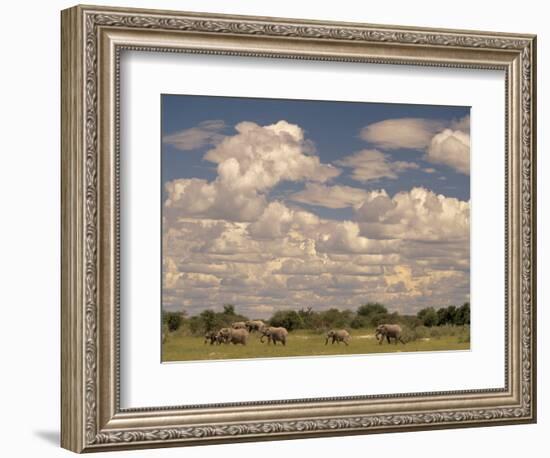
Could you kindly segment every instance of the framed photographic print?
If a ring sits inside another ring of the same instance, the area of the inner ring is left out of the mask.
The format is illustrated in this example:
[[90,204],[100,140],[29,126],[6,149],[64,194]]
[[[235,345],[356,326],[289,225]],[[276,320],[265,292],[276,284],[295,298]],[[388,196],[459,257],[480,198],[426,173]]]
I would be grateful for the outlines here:
[[79,452],[534,422],[536,418],[535,175],[535,36],[525,35],[83,6],[62,11],[62,447]]

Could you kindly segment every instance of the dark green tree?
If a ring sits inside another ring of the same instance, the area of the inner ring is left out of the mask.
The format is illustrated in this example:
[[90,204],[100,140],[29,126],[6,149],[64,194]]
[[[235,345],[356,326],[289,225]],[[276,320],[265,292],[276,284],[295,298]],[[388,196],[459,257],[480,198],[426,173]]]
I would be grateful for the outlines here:
[[429,327],[435,326],[439,324],[439,317],[438,313],[433,307],[429,307],[421,310],[417,313],[417,318],[421,321],[424,326]]
[[360,306],[357,310],[358,315],[366,317],[370,317],[374,315],[384,314],[388,314],[387,308],[383,305],[379,303],[368,303]]
[[321,316],[321,321],[324,328],[345,328],[350,326],[352,320],[354,315],[351,310],[341,310],[334,308],[332,308],[319,313]]
[[173,332],[179,329],[182,323],[183,319],[182,314],[178,312],[165,312],[163,315],[163,324],[166,325],[169,331]]
[[360,306],[357,310],[357,314],[358,318],[362,320],[364,326],[369,326],[374,327],[384,322],[388,322],[389,318],[388,312],[386,307],[379,303],[368,303]]
[[455,316],[454,324],[459,326],[468,325],[470,324],[470,304],[469,302],[465,302],[462,306],[457,309]]
[[269,325],[276,327],[283,327],[290,331],[303,328],[305,323],[299,313],[294,310],[281,310],[276,312],[269,320]]
[[199,316],[202,326],[204,332],[208,332],[216,330],[218,326],[218,322],[216,314],[213,310],[203,310]]
[[439,308],[437,312],[438,316],[438,326],[447,325],[451,325],[455,323],[455,319],[457,310],[456,306],[452,305],[451,306]]
[[225,315],[235,315],[235,306],[232,304],[227,304],[223,305],[223,312],[221,312]]

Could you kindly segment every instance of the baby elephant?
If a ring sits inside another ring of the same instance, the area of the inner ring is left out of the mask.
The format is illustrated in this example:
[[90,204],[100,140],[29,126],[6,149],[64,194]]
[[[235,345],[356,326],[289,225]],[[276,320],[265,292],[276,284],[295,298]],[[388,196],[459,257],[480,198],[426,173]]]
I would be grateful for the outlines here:
[[262,334],[261,339],[260,337],[260,342],[264,343],[264,337],[267,337],[268,346],[272,341],[275,346],[279,341],[285,346],[287,341],[288,336],[288,332],[286,328],[282,327],[266,327],[261,330]]
[[204,344],[205,344],[209,342],[211,346],[212,345],[215,344],[219,344],[222,342],[221,337],[220,337],[218,332],[212,331],[210,331],[206,333],[204,337],[205,337]]
[[332,339],[332,343],[333,345],[336,341],[339,345],[340,342],[344,342],[346,346],[348,345],[351,338],[351,337],[347,330],[343,329],[341,330],[331,330],[327,333],[326,338],[325,345],[327,345],[330,339]]
[[232,343],[235,345],[240,344],[246,346],[249,335],[248,330],[244,329],[223,328],[219,333],[225,343]]
[[383,343],[384,339],[387,339],[388,344],[391,343],[391,338],[393,338],[396,345],[399,340],[403,345],[405,342],[402,338],[402,328],[397,324],[380,324],[376,329],[375,335],[377,340],[379,340],[379,344]]

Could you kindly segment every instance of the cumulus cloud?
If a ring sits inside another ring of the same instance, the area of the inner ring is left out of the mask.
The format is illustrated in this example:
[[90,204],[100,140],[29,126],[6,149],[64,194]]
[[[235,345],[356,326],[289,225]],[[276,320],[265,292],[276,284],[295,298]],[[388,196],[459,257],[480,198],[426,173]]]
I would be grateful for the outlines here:
[[205,159],[218,165],[218,173],[219,179],[238,189],[253,189],[262,191],[273,187],[282,181],[297,181],[308,180],[318,182],[324,182],[339,175],[340,171],[331,165],[321,163],[318,156],[308,154],[311,150],[311,145],[304,140],[303,130],[298,126],[282,120],[275,124],[263,126],[250,122],[241,122],[236,127],[237,135],[227,137],[213,149],[206,153]]
[[396,179],[400,173],[406,170],[418,169],[419,165],[413,162],[401,161],[392,161],[389,155],[376,150],[365,149],[346,157],[341,160],[337,161],[337,165],[352,168],[352,178],[358,181],[363,182],[378,180],[383,178]]
[[388,119],[368,125],[360,130],[360,138],[382,149],[398,149],[402,148],[411,149],[420,149],[428,146],[434,134],[446,127],[441,121],[421,118],[398,118],[396,119]]
[[165,187],[168,197],[165,202],[165,216],[169,218],[187,216],[201,217],[240,221],[253,221],[260,215],[267,204],[266,196],[253,189],[236,189],[226,182],[218,179],[211,182],[201,179],[177,179],[166,183]]
[[449,127],[453,130],[459,130],[463,132],[470,133],[470,117],[471,116],[467,115],[463,117],[452,121]]
[[[424,306],[463,301],[467,296],[469,284],[469,202],[441,195],[424,188],[415,188],[390,195],[384,190],[366,190],[333,182],[340,172],[338,168],[321,162],[299,126],[282,121],[267,127],[248,122],[237,125],[235,134],[222,139],[205,154],[205,159],[216,165],[215,179],[182,178],[167,182],[163,216],[163,306],[174,309],[183,307],[192,315],[208,308],[219,309],[223,303],[235,303],[239,312],[255,317],[263,317],[283,308],[356,308],[363,299],[378,301],[408,313]],[[419,168],[415,163],[394,161],[386,154],[377,150],[364,150],[340,161],[334,165],[350,168],[354,179],[364,182],[384,178],[394,179],[401,171]],[[284,192],[275,200],[272,191],[282,182],[304,183],[304,188],[284,198]],[[297,202],[333,209],[346,209],[346,220],[327,218],[332,212],[299,208]]]
[[280,202],[271,202],[265,209],[263,213],[258,220],[253,223],[249,226],[249,233],[254,237],[260,239],[281,237],[287,234],[293,221],[293,212]]
[[167,304],[183,304],[191,313],[204,307],[219,308],[222,303],[237,303],[240,311],[251,316],[265,316],[275,309],[311,306],[318,308],[341,307],[357,307],[357,298],[367,295],[369,299],[381,301],[408,313],[426,305],[465,300],[468,292],[469,258],[469,203],[437,194],[423,188],[413,189],[390,196],[383,190],[368,192],[364,203],[354,211],[353,220],[345,221],[326,219],[307,211],[289,207],[282,202],[270,202],[253,222],[238,222],[188,218],[173,219],[164,230],[165,253],[170,253],[170,260],[165,260],[164,283]]
[[347,186],[336,185],[330,186],[314,183],[306,183],[305,189],[289,196],[290,200],[297,202],[326,207],[335,209],[339,208],[354,207],[363,203],[368,193],[363,189]]
[[365,233],[372,237],[381,238],[394,238],[402,240],[423,240],[432,241],[469,240],[470,220],[470,206],[468,202],[438,194],[424,188],[416,187],[407,192],[400,192],[391,197],[384,191],[371,192],[365,202],[356,212],[357,220],[363,223],[362,228]]
[[261,215],[267,203],[265,194],[282,181],[304,181],[324,182],[339,175],[340,170],[333,166],[321,163],[319,157],[311,154],[311,145],[304,139],[303,130],[298,126],[282,120],[275,124],[263,126],[250,122],[242,122],[235,127],[237,134],[223,139],[217,146],[206,153],[204,159],[217,164],[217,178],[211,182],[201,179],[178,179],[167,183],[165,187],[169,197],[164,204],[168,216],[175,212],[181,216],[198,216],[239,221],[253,221]]
[[364,253],[374,254],[379,253],[391,253],[396,251],[398,247],[398,240],[376,240],[360,235],[360,227],[356,222],[350,221],[339,221],[329,226],[330,230],[323,234],[317,244],[317,248],[320,252],[351,253],[359,254]]
[[226,126],[223,120],[208,120],[200,123],[198,126],[180,131],[163,137],[163,142],[172,145],[177,149],[185,151],[192,150],[208,145],[214,145],[220,142],[225,136],[221,133]]
[[457,130],[446,129],[435,135],[432,139],[426,153],[425,159],[431,162],[436,163],[443,164],[448,166],[463,174],[470,174],[470,134]]
[[[360,138],[383,150],[401,149],[417,149],[425,151],[424,159],[433,163],[446,165],[463,174],[469,174],[470,166],[470,115],[447,122],[422,118],[405,118],[389,119],[368,125],[360,131]],[[425,173],[432,173],[436,170],[431,168],[424,168]]]

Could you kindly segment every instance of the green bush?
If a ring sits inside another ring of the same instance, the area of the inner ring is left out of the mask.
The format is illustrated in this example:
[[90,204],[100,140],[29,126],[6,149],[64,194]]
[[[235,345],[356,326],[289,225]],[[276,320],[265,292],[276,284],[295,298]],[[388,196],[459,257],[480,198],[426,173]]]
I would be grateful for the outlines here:
[[417,318],[421,321],[424,326],[428,327],[437,326],[439,322],[439,317],[437,311],[433,307],[429,307],[418,311]]
[[466,325],[461,328],[461,329],[458,335],[458,342],[461,343],[470,343],[470,325]]
[[351,320],[350,325],[350,327],[354,329],[358,329],[368,327],[369,323],[368,324],[368,319],[362,316],[358,315],[357,315]]
[[183,319],[182,314],[177,312],[163,312],[163,325],[166,325],[169,331],[173,332],[177,331],[180,327],[182,323]]
[[351,322],[355,316],[351,310],[341,310],[333,308],[326,310],[320,312],[321,320],[324,329],[342,328],[346,328],[350,327]]
[[299,313],[293,310],[279,310],[273,315],[269,321],[269,325],[276,327],[283,327],[290,331],[298,329],[302,329],[304,326],[304,322],[302,318]]
[[241,321],[247,321],[248,317],[236,313],[233,305],[229,304],[223,306],[223,311],[219,312],[209,309],[205,310],[198,315],[190,317],[187,321],[188,331],[190,334],[196,336],[203,335],[208,332],[216,331],[224,327],[230,327],[234,322]]
[[470,325],[470,304],[471,303],[467,302],[457,309],[455,316],[455,320],[454,324],[459,325]]
[[307,309],[301,309],[297,312],[301,318],[303,324],[303,328],[312,330],[318,333],[324,332],[325,330],[322,319],[321,314],[312,310],[312,307],[308,307]]

